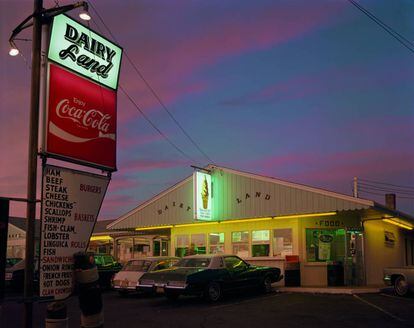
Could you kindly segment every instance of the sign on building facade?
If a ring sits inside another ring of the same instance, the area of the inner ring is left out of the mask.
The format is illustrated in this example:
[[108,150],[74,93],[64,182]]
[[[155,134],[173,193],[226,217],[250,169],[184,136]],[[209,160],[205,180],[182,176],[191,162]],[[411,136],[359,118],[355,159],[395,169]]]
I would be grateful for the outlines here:
[[194,185],[195,217],[196,220],[212,220],[212,190],[211,175],[208,173],[197,171],[194,172],[193,181]]

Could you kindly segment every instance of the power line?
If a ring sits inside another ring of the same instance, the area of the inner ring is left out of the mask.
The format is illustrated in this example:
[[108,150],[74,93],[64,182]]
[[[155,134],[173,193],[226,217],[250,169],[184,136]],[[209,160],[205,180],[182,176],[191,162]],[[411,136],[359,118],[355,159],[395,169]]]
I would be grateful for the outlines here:
[[[384,194],[374,192],[365,190],[363,189],[357,189],[360,191],[364,193],[375,195],[382,196],[384,196]],[[400,196],[397,195],[398,198],[407,199],[413,199],[414,201],[414,197],[410,197]]]
[[[182,132],[188,139],[206,159],[211,163],[214,163],[211,159],[201,148],[195,141],[186,131],[183,127],[169,110],[160,97],[146,79],[129,56],[124,48],[124,54],[130,64],[145,84],[155,98],[161,106],[167,113],[169,116]],[[93,4],[89,1],[90,4],[95,13],[114,41],[118,42],[116,37],[113,34],[110,29],[106,24]]]
[[409,40],[396,31],[394,29],[383,22],[373,14],[356,2],[357,1],[351,0],[347,0],[362,12],[378,25],[399,42],[405,47],[409,50],[414,53],[414,44]]
[[141,114],[144,118],[161,136],[173,147],[185,157],[191,161],[196,162],[187,154],[175,144],[156,126],[142,110],[139,106],[127,92],[123,87],[122,85],[118,85],[120,89],[128,99]]
[[360,186],[363,188],[376,191],[390,192],[395,193],[406,195],[414,196],[414,192],[399,191],[397,190],[389,189],[378,187],[368,185],[360,183]]
[[414,190],[414,187],[412,186],[406,186],[393,184],[382,182],[371,180],[360,178],[358,178],[358,181],[364,181],[370,183],[389,186],[400,188]]

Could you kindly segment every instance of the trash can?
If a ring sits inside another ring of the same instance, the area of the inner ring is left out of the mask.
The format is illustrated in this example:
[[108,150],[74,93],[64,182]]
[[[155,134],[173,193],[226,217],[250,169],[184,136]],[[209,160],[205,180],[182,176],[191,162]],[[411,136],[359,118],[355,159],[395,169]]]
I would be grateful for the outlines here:
[[299,256],[295,255],[288,255],[284,258],[286,259],[285,266],[285,272],[284,276],[285,282],[285,286],[290,287],[297,287],[301,285],[300,268]]
[[333,263],[328,263],[327,268],[328,287],[329,286],[344,286],[344,267],[342,262],[331,262]]

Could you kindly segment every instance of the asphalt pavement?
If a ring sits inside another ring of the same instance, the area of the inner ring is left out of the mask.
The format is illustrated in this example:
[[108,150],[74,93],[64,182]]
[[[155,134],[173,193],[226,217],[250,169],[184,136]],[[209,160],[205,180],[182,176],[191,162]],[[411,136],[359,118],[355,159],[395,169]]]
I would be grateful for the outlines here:
[[[254,293],[230,295],[217,304],[210,304],[198,298],[190,297],[183,297],[174,302],[167,301],[163,296],[152,296],[130,295],[126,297],[121,297],[115,292],[110,291],[103,293],[105,327],[158,327],[192,327],[213,328],[228,327],[370,327],[414,327],[414,297],[408,298],[401,298],[388,294],[333,295],[315,294],[285,293],[274,292],[266,295]],[[0,327],[22,327],[23,304],[17,303],[16,295],[4,303],[0,311]],[[68,306],[69,327],[80,327],[80,310],[75,296],[66,301]],[[33,327],[44,327],[45,303],[36,303]]]

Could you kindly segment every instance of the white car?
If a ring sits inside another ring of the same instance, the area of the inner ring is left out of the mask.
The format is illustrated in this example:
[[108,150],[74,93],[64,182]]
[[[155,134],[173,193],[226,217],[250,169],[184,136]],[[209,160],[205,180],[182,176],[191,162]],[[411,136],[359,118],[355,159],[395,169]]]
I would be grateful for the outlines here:
[[152,272],[162,270],[169,268],[179,261],[179,258],[173,257],[146,257],[148,258],[135,259],[128,261],[124,267],[113,277],[112,285],[114,289],[118,291],[121,296],[125,295],[131,292],[136,292],[137,290],[138,281],[144,273],[148,272]]

